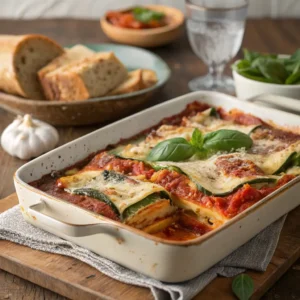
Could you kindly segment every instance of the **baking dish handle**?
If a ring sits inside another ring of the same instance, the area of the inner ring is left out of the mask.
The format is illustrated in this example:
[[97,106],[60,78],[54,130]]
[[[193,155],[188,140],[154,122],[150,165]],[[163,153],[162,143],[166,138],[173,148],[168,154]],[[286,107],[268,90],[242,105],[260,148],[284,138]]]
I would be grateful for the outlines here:
[[117,236],[118,232],[117,228],[113,225],[100,220],[94,224],[72,224],[59,220],[48,215],[42,212],[42,211],[46,209],[46,205],[45,201],[41,200],[40,202],[32,205],[28,207],[28,213],[36,220],[41,224],[50,228],[54,229],[59,232],[69,236],[78,237],[88,236],[96,234],[103,233],[115,236]]

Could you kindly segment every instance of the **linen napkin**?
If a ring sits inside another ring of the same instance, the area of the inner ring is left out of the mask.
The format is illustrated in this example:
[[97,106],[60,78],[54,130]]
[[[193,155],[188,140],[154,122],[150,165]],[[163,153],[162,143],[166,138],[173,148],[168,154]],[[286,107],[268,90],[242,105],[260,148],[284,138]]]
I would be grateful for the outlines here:
[[208,284],[219,275],[227,277],[232,277],[248,269],[260,271],[264,271],[271,260],[277,244],[281,230],[285,220],[285,216],[275,222],[261,232],[255,237],[218,263],[210,269],[193,279],[182,283],[164,283],[128,269],[96,254],[90,251],[33,226],[25,222],[20,211],[19,205],[10,209],[0,215],[0,239],[4,239],[42,251],[60,254],[72,257],[80,260],[92,266],[104,274],[110,277],[125,283],[150,288],[155,300],[163,300],[167,299],[178,300],[186,300],[190,299],[196,295]]

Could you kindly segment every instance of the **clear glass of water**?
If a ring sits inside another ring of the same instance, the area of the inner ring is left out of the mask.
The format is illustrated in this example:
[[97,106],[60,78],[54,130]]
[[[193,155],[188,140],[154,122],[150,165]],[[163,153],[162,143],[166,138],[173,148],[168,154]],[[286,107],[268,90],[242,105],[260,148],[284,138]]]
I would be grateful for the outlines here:
[[189,41],[194,52],[207,66],[209,71],[207,75],[195,78],[189,82],[189,87],[192,91],[201,90],[213,90],[230,93],[234,91],[233,78],[222,74],[226,65],[236,55],[240,48],[243,38],[248,5],[248,0],[186,0],[187,20],[187,30]]

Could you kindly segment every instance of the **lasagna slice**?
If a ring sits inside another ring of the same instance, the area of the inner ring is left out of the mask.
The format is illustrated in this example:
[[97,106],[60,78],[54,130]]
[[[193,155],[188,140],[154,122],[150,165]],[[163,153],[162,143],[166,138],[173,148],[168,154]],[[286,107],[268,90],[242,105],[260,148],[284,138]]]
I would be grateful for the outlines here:
[[[172,192],[171,187],[175,181],[170,179],[172,172],[181,173],[181,179],[177,178],[183,183],[181,185],[177,185],[173,192],[176,197],[174,197],[174,204],[186,210],[193,211],[201,222],[206,222],[212,226],[217,227],[224,222],[242,210],[248,205],[253,204],[253,199],[245,194],[240,196],[239,202],[232,195],[238,194],[241,188],[250,187],[251,191],[258,190],[262,188],[270,188],[276,185],[281,176],[267,175],[252,161],[239,155],[239,153],[233,153],[231,154],[221,155],[212,157],[207,160],[203,160],[184,162],[155,162],[154,168],[159,171],[152,176],[151,181],[158,183],[163,183],[166,189]],[[236,202],[233,212],[231,205],[232,200]],[[258,198],[262,198],[264,195],[254,195]],[[179,192],[185,188],[185,194]],[[165,183],[168,177],[169,182]]]
[[[94,170],[90,171],[81,171],[71,176],[60,177],[57,181],[58,187],[62,188],[68,193],[78,195],[82,195],[90,197],[106,203],[115,211],[123,222],[138,229],[143,229],[150,231],[161,229],[162,224],[165,226],[174,221],[172,217],[176,209],[172,204],[171,199],[168,193],[164,188],[156,184],[142,181],[131,178],[115,171],[101,170]],[[153,226],[157,221],[160,225]]]
[[223,129],[235,130],[240,131],[246,134],[250,134],[250,133],[261,125],[256,124],[247,125],[239,124],[231,120],[222,119],[217,112],[215,108],[210,108],[202,112],[200,112],[193,116],[183,117],[182,121],[182,125],[187,127],[198,128],[202,133],[206,133]]

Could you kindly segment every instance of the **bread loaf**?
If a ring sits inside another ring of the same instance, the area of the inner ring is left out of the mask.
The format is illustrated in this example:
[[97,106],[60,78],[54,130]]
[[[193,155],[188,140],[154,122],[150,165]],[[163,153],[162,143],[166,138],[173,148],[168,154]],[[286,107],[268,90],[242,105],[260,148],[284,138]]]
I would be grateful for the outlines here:
[[143,69],[142,75],[142,79],[144,84],[144,88],[147,88],[157,83],[158,80],[155,71],[148,69]]
[[31,99],[42,99],[44,98],[41,86],[38,79],[37,72],[44,66],[56,57],[64,53],[63,48],[50,39],[44,36],[31,34],[18,36],[6,35],[0,35],[0,89],[7,93],[18,95]]
[[51,100],[60,100],[64,101],[81,100],[85,100],[91,98],[103,96],[113,89],[125,80],[128,73],[124,66],[116,57],[112,52],[108,52],[104,53],[98,53],[88,57],[88,58],[69,64],[49,73],[44,79],[44,84],[51,90]]
[[135,70],[128,73],[128,76],[124,82],[123,82],[113,90],[107,94],[109,95],[107,96],[116,95],[117,95],[129,93],[143,89],[143,83],[142,74],[142,70],[140,69],[136,70]]
[[38,75],[40,82],[43,88],[44,94],[47,99],[51,99],[55,97],[51,94],[52,91],[46,83],[44,78],[53,71],[63,66],[65,66],[71,63],[88,57],[96,53],[83,45],[75,45],[69,49],[65,49],[65,53],[57,57],[44,67],[40,70],[39,69]]

